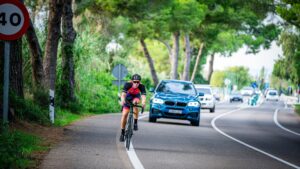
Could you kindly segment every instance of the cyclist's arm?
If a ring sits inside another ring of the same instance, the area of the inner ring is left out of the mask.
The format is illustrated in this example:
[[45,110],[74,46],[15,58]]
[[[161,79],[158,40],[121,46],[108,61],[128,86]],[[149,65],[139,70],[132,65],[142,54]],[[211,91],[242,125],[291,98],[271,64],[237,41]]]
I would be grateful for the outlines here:
[[145,86],[141,84],[140,88],[141,92],[142,104],[144,107],[146,103],[146,93]]
[[146,103],[146,95],[141,95],[142,101],[142,102],[143,107]]
[[124,104],[125,102],[126,93],[124,92],[122,92],[121,97],[121,103]]

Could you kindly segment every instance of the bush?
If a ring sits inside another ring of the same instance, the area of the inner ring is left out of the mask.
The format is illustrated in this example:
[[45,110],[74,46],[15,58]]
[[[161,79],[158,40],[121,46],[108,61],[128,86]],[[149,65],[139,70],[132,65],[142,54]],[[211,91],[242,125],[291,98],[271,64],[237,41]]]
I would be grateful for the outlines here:
[[295,107],[296,114],[297,112],[299,116],[300,114],[300,104],[296,104]]
[[16,116],[20,118],[20,119],[32,121],[36,122],[40,124],[49,124],[49,120],[48,111],[45,109],[43,109],[38,105],[31,100],[29,99],[23,99],[13,94],[10,96],[11,100],[11,104],[12,106],[15,110]]
[[85,111],[96,113],[101,113],[120,112],[120,107],[118,104],[118,96],[117,87],[112,84],[113,79],[115,79],[109,74],[104,72],[100,72],[92,71],[88,74],[83,75],[78,83],[79,85],[79,89],[77,92],[77,98],[79,103],[81,104]]
[[34,151],[43,149],[38,145],[41,140],[35,136],[31,135],[18,131],[10,131],[7,129],[3,129],[3,126],[2,126],[0,138],[0,164],[1,168],[28,168],[34,166],[34,162],[30,159],[30,154]]

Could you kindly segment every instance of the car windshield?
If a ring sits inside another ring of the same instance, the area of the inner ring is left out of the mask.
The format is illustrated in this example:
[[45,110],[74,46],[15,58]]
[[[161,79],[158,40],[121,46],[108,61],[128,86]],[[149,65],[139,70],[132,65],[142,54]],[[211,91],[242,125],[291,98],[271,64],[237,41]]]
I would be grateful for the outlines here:
[[173,93],[185,94],[192,95],[196,95],[196,92],[192,84],[191,83],[175,82],[161,82],[156,91],[156,92]]
[[273,91],[271,91],[270,90],[269,95],[273,96],[277,95],[277,92]]
[[241,90],[253,90],[253,88],[249,87],[245,87]]
[[234,92],[230,94],[233,95],[237,96],[242,95],[238,92]]
[[208,94],[212,94],[210,89],[206,88],[196,88],[197,92],[200,93]]

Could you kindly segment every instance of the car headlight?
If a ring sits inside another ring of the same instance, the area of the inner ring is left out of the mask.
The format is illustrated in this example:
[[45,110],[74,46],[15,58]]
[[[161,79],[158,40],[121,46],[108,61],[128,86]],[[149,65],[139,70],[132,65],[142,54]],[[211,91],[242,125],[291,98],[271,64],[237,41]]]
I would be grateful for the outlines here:
[[161,99],[155,98],[153,99],[153,103],[159,104],[163,104],[165,102]]
[[206,98],[207,101],[211,101],[213,99],[211,98]]
[[199,102],[190,102],[189,101],[188,106],[196,107],[199,107],[200,106]]

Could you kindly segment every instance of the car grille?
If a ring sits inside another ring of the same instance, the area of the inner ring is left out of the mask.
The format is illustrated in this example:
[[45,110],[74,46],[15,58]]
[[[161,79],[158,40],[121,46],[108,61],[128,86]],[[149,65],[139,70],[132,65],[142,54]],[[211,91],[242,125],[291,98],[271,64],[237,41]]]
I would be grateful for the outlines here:
[[185,107],[187,104],[188,103],[181,102],[177,102],[177,106],[181,107]]
[[175,104],[175,102],[171,101],[165,101],[165,104],[169,106],[174,106]]
[[176,106],[174,105],[181,107],[184,107],[188,104],[183,102],[178,102],[175,104],[175,102],[171,101],[165,101],[165,105],[172,106]]

